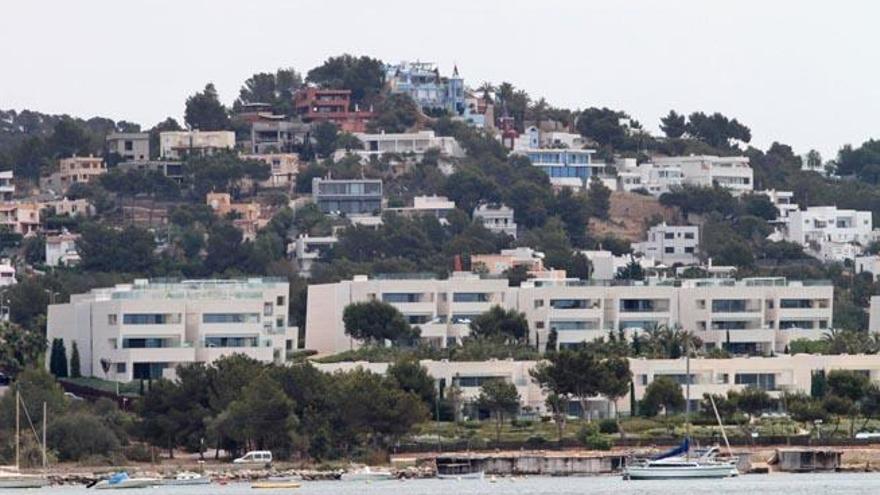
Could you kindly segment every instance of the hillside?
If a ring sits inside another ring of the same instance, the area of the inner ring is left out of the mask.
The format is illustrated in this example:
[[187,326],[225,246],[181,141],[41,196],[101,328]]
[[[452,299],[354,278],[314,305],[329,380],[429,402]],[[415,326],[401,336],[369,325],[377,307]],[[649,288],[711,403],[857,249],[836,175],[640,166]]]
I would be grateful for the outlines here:
[[678,214],[675,209],[662,206],[656,198],[627,192],[612,192],[610,200],[609,221],[593,219],[590,222],[590,230],[596,237],[615,236],[631,242],[637,242],[644,239],[644,234],[651,222],[652,218],[659,216],[668,222],[676,221]]

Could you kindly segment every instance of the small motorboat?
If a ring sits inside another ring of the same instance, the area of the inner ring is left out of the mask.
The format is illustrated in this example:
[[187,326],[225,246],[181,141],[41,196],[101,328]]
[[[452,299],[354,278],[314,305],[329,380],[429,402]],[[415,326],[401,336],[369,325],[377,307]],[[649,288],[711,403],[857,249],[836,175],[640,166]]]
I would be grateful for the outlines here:
[[276,481],[268,480],[266,481],[262,481],[254,482],[250,485],[252,489],[294,489],[298,488],[302,485],[295,481],[290,480],[286,481],[280,480]]
[[126,471],[113,474],[110,478],[101,481],[94,485],[95,489],[103,490],[110,489],[126,489],[147,488],[161,484],[161,480],[154,478],[131,478]]
[[186,471],[178,473],[174,478],[163,479],[161,484],[165,486],[178,486],[201,485],[211,484],[211,478],[198,473]]
[[365,482],[392,480],[396,478],[394,474],[391,471],[383,469],[373,469],[368,466],[344,473],[340,479],[343,481],[367,481]]

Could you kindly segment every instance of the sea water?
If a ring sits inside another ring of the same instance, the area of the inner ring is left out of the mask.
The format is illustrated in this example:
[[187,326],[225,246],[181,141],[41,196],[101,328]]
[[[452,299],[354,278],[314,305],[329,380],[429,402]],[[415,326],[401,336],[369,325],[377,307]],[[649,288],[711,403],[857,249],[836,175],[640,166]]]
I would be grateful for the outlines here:
[[[572,477],[532,477],[518,478],[500,477],[481,480],[443,480],[435,479],[363,482],[319,481],[313,482],[303,481],[298,489],[254,490],[246,483],[234,483],[223,486],[215,484],[205,486],[155,487],[122,492],[138,494],[199,495],[217,494],[222,495],[266,494],[329,495],[546,495],[625,494],[689,495],[696,494],[718,495],[722,494],[801,495],[842,494],[880,494],[880,473],[775,474],[749,475],[719,480],[684,480],[624,481],[618,476]],[[82,487],[65,486],[31,490],[0,491],[4,495],[8,493],[75,495],[93,494],[95,490]]]

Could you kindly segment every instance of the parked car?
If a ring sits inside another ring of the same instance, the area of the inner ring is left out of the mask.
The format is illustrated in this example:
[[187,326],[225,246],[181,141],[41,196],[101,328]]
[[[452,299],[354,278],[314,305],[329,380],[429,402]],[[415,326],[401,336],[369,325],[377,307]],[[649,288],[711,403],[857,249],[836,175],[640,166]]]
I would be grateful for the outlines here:
[[250,451],[243,456],[233,460],[233,463],[238,464],[266,464],[271,463],[273,459],[271,451]]
[[864,432],[860,432],[856,433],[855,438],[858,439],[876,439],[880,438],[880,432],[874,432],[862,431]]

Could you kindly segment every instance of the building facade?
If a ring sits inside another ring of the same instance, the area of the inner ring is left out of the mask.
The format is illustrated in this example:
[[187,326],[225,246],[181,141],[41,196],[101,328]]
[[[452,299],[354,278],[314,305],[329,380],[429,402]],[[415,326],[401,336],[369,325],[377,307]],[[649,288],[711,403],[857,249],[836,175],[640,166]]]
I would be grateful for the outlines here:
[[144,132],[140,133],[110,133],[106,138],[107,148],[109,153],[119,155],[124,161],[135,160],[150,160],[150,140],[149,133]]
[[648,230],[646,240],[632,245],[633,250],[668,266],[676,264],[690,265],[698,263],[697,253],[699,248],[699,226],[677,226],[667,225],[665,222],[654,226]]
[[805,248],[805,252],[824,261],[842,261],[855,258],[876,237],[873,231],[872,212],[841,209],[831,205],[820,207],[809,207],[805,210],[795,210],[790,213],[787,227],[784,232],[785,240],[799,244]]
[[135,171],[147,171],[159,173],[173,180],[179,184],[182,183],[184,177],[183,162],[178,160],[138,160],[134,161],[128,161],[117,164],[117,168],[124,172]]
[[235,133],[231,131],[205,131],[193,130],[191,131],[169,131],[160,133],[160,157],[169,160],[179,160],[187,156],[205,156],[236,148]]
[[503,204],[488,204],[484,203],[477,206],[473,212],[473,218],[482,222],[483,226],[489,231],[507,235],[515,239],[517,238],[517,225],[515,221],[515,213],[513,209]]
[[307,123],[318,122],[331,122],[337,125],[342,131],[351,132],[365,132],[367,124],[374,115],[372,109],[362,110],[356,105],[351,104],[351,91],[346,89],[322,89],[314,87],[305,87],[295,93],[294,100],[295,110],[302,120]]
[[77,249],[77,242],[80,238],[80,234],[74,234],[65,231],[57,235],[52,235],[46,236],[45,245],[45,259],[46,265],[54,267],[61,266],[68,267],[78,265],[81,259]]
[[765,354],[782,351],[795,339],[818,340],[830,328],[833,314],[833,286],[827,283],[788,281],[784,278],[706,279],[594,282],[569,279],[536,279],[523,282],[520,287],[507,287],[507,279],[483,279],[474,275],[458,273],[447,280],[423,279],[371,279],[360,277],[338,283],[309,286],[305,346],[323,353],[339,352],[358,345],[345,335],[341,314],[349,303],[375,300],[385,301],[397,307],[412,324],[419,326],[426,341],[439,346],[450,345],[469,335],[468,323],[495,304],[522,312],[530,325],[530,342],[542,349],[554,334],[558,347],[564,348],[606,336],[609,331],[622,331],[629,336],[652,328],[677,326],[695,333],[707,348],[722,348],[738,354]]
[[465,157],[465,152],[454,137],[448,136],[436,136],[434,131],[428,130],[410,133],[385,133],[375,134],[357,133],[353,134],[363,145],[363,150],[352,150],[348,152],[364,157],[381,156],[385,154],[412,155],[418,160],[422,159],[428,150],[435,149],[445,156],[457,158]]
[[75,157],[59,159],[59,166],[58,179],[60,182],[60,190],[65,191],[72,185],[78,183],[88,184],[107,171],[106,165],[101,157]]
[[377,179],[358,179],[342,180],[314,178],[312,182],[312,193],[314,202],[323,213],[328,214],[361,215],[373,215],[381,212],[383,205],[383,196],[382,181]]
[[0,171],[0,201],[5,202],[9,202],[14,200],[15,192],[14,172],[11,169],[6,171]]
[[245,280],[195,280],[169,283],[157,281],[138,280],[110,288],[93,289],[90,293],[72,295],[69,303],[50,305],[48,310],[47,337],[49,342],[56,338],[62,339],[69,353],[75,341],[80,354],[82,374],[122,382],[173,376],[176,365],[198,362],[209,363],[223,356],[242,354],[263,362],[284,363],[288,351],[296,348],[297,329],[287,325],[288,303],[288,282],[268,279],[249,279]]
[[260,182],[261,187],[274,188],[290,188],[295,182],[296,175],[298,174],[300,164],[298,155],[295,153],[272,153],[268,154],[252,154],[242,155],[241,158],[245,160],[254,160],[263,162],[270,167],[270,175],[269,179]]
[[284,120],[261,120],[251,123],[251,129],[250,138],[245,149],[252,154],[285,153],[292,153],[298,145],[303,142],[303,138],[308,132],[309,126],[301,123]]
[[440,75],[439,69],[436,64],[423,62],[402,62],[398,64],[387,64],[385,70],[385,79],[391,93],[407,94],[424,110],[433,111],[440,110],[445,111],[452,115],[459,116],[465,113],[466,107],[466,98],[464,82],[459,75],[457,66],[453,68],[453,73],[451,77],[444,77]]
[[725,188],[736,195],[750,191],[754,189],[753,171],[749,163],[749,157],[737,156],[720,157],[709,155],[693,155],[691,156],[653,157],[653,163],[662,167],[671,166],[677,166],[681,170],[684,183],[705,187],[711,187],[715,185]]
[[538,167],[550,177],[551,184],[557,187],[570,187],[574,189],[579,189],[586,186],[591,177],[599,177],[605,166],[603,163],[594,163],[591,159],[596,150],[586,149],[577,150],[571,149],[530,149],[515,150],[515,152],[526,156],[531,160],[533,166]]

